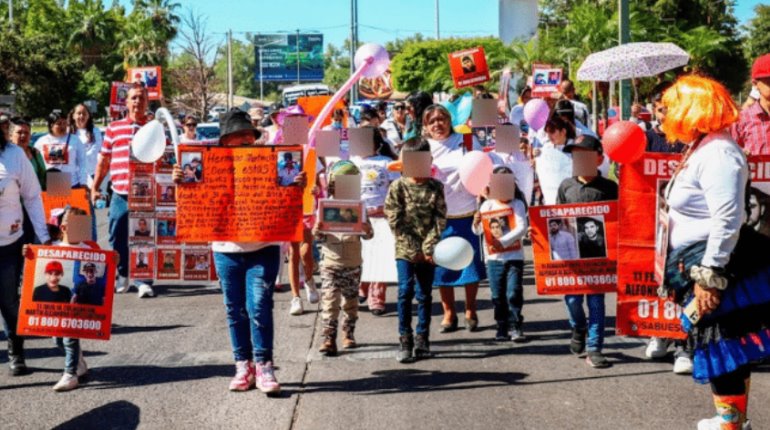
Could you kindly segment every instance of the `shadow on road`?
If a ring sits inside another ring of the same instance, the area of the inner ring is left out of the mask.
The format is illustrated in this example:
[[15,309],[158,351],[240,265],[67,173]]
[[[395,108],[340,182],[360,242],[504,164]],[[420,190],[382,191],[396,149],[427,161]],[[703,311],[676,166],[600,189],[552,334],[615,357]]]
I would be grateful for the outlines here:
[[172,330],[180,328],[187,328],[191,326],[187,325],[172,325],[150,326],[132,326],[120,325],[114,324],[111,332],[113,335],[118,334],[129,334],[145,332],[151,332]]
[[79,430],[98,429],[127,430],[135,429],[139,426],[140,418],[140,408],[133,404],[127,401],[115,401],[96,408],[74,418],[53,428],[53,430]]
[[227,377],[232,376],[232,365],[204,365],[173,367],[165,367],[141,365],[143,366],[114,366],[93,368],[89,373],[89,381],[84,387],[96,389],[114,389],[188,381],[204,379],[215,377]]

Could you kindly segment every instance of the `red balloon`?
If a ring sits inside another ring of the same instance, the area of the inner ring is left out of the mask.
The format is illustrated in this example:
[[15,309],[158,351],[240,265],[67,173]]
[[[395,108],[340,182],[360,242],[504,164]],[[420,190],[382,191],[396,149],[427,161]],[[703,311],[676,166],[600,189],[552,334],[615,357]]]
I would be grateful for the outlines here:
[[607,128],[602,138],[602,144],[605,152],[611,160],[620,163],[632,163],[643,156],[647,142],[645,132],[636,124],[629,121],[619,121]]

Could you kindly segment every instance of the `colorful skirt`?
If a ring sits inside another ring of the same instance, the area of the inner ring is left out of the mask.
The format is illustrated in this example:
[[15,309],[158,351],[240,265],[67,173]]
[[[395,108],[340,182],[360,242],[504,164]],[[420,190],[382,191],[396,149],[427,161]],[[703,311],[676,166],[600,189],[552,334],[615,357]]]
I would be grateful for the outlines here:
[[455,271],[438,266],[436,266],[434,277],[434,286],[439,287],[457,287],[479,282],[486,278],[486,269],[482,261],[482,255],[480,237],[474,234],[472,230],[473,216],[468,217],[448,219],[446,227],[442,234],[441,239],[458,236],[467,240],[471,245],[474,251],[474,255],[473,262],[463,270]]
[[[684,329],[688,331],[694,342],[693,378],[702,384],[722,375],[733,372],[749,363],[770,357],[770,262],[765,251],[756,251],[770,249],[770,239],[744,227],[741,232],[741,239],[726,269],[729,281],[727,289],[721,293],[720,304],[716,310],[702,317],[695,325],[683,314],[680,318]],[[673,291],[676,301],[684,306],[693,298],[693,283],[688,276],[690,267],[700,263],[706,248],[706,242],[700,242],[686,247],[674,250],[669,255],[666,271],[666,285]]]

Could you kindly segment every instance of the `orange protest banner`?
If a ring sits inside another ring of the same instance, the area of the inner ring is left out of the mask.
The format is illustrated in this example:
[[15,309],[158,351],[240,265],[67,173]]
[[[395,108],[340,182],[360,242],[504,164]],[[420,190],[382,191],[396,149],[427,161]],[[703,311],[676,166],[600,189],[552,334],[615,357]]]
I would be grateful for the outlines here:
[[671,339],[683,339],[685,335],[679,322],[681,308],[669,299],[660,298],[657,293],[658,285],[654,276],[656,238],[658,210],[664,203],[664,191],[675,168],[681,158],[680,154],[659,154],[647,153],[636,163],[623,165],[620,184],[619,203],[620,216],[619,228],[623,233],[618,240],[618,253],[624,257],[618,268],[617,333],[632,336],[653,336]]
[[17,331],[20,335],[64,337],[109,340],[111,331],[112,307],[116,265],[116,252],[82,247],[42,246],[30,245],[29,255],[25,259],[24,275]]
[[197,165],[177,187],[177,239],[184,242],[226,241],[249,242],[297,241],[302,239],[303,189],[292,182],[302,169],[302,148],[298,146],[218,147],[198,147],[185,145],[180,147],[181,165]]
[[90,208],[85,188],[77,188],[72,190],[68,196],[54,196],[50,195],[46,192],[42,192],[41,196],[42,196],[43,205],[46,222],[50,219],[52,212],[58,209],[62,209],[68,205],[72,207],[84,210],[87,214],[92,214]]
[[490,76],[485,54],[484,48],[480,46],[473,48],[448,54],[450,70],[454,83],[455,88],[461,88],[481,84],[490,80]]
[[516,227],[514,214],[511,208],[486,212],[481,212],[481,216],[484,235],[484,243],[488,254],[492,255],[500,253],[515,251],[521,249],[521,241],[517,241],[505,248],[500,242],[501,238]]
[[538,294],[542,295],[579,294],[589,294],[615,292],[617,283],[617,238],[618,204],[614,201],[603,202],[531,207],[529,211],[536,283]]

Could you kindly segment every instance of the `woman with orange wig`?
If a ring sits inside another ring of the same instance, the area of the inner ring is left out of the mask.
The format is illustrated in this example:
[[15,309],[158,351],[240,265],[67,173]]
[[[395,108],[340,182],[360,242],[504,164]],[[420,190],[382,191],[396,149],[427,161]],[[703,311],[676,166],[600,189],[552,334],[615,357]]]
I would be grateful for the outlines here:
[[669,142],[684,141],[688,148],[666,191],[670,229],[665,287],[685,309],[682,318],[683,327],[688,331],[695,345],[693,377],[700,383],[710,382],[717,411],[716,417],[699,421],[698,430],[730,430],[751,428],[746,416],[751,362],[770,356],[770,262],[757,250],[770,248],[770,239],[742,226],[747,217],[746,191],[749,177],[746,157],[726,129],[738,119],[738,110],[726,89],[716,81],[698,76],[684,76],[664,93],[663,102],[667,112],[663,129]]

